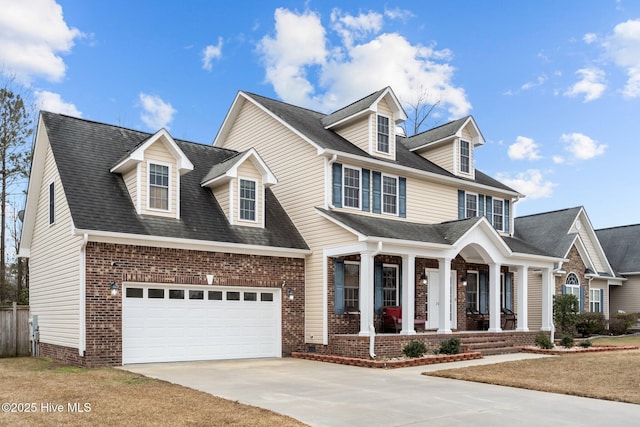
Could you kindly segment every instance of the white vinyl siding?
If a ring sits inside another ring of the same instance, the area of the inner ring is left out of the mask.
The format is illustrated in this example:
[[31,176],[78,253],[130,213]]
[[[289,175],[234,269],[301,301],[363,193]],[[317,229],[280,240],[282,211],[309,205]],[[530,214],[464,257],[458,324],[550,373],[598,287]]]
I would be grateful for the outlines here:
[[419,153],[423,157],[429,160],[448,171],[455,174],[454,167],[454,157],[458,154],[455,151],[455,144],[451,143],[447,143],[424,151]]
[[369,150],[369,116],[365,116],[345,126],[333,129],[336,133],[367,153]]
[[[595,290],[600,292],[602,295],[602,312],[606,319],[610,319],[610,312],[617,312],[615,311],[611,311],[610,302],[611,297],[609,293],[610,289],[617,289],[622,287],[616,286],[609,287],[606,280],[593,279],[590,285],[590,292],[589,296],[591,297],[591,292]],[[589,298],[589,303],[590,309],[593,302],[591,298]]]
[[[39,197],[30,255],[30,315],[37,315],[39,319],[41,342],[74,348],[79,348],[80,282],[80,271],[79,267],[81,238],[71,234],[72,222],[69,208],[64,194],[51,149],[47,147],[45,166],[42,183],[39,189]],[[55,182],[55,225],[49,225],[49,186],[50,182]],[[43,131],[42,138],[46,138]]]
[[607,271],[607,269],[604,262],[602,261],[600,253],[596,248],[596,244],[588,231],[590,227],[589,228],[588,222],[581,222],[580,230],[577,230],[592,261],[597,272],[602,272]]
[[[371,155],[382,158],[393,160],[395,160],[396,146],[395,127],[395,123],[393,119],[393,112],[389,107],[385,99],[384,99],[377,103],[377,114],[373,111],[369,116],[369,134],[370,142],[368,151]],[[385,116],[389,118],[389,149],[387,153],[378,150],[378,116]]]
[[318,156],[315,148],[252,103],[247,100],[235,120],[235,124],[220,147],[243,151],[254,147],[280,182],[271,188],[278,199],[313,252],[306,259],[305,300],[305,340],[309,343],[322,344],[325,315],[323,302],[325,297],[323,281],[324,271],[324,260],[322,248],[346,244],[356,240],[352,234],[322,218],[314,207],[325,205],[325,188],[324,183],[326,160]]
[[458,216],[457,206],[458,202],[458,196],[457,189],[445,185],[407,178],[407,192],[406,196],[407,204],[407,220],[413,222],[436,223],[447,221],[456,220]]
[[127,172],[123,175],[123,179],[126,186],[131,199],[135,207],[137,212],[140,213],[141,209],[138,191],[139,179],[142,179],[138,176],[139,166],[136,167]]
[[[528,288],[527,286],[528,294],[528,318],[529,330],[534,331],[539,330],[542,325],[542,276],[538,273],[534,272],[530,269],[528,273]],[[514,280],[514,288],[517,287],[516,283]],[[517,302],[515,306],[517,307]]]
[[[611,313],[616,313],[620,310],[628,312],[640,313],[640,275],[628,275],[627,281],[623,282],[622,286],[609,286],[611,302],[610,307]],[[609,306],[608,305],[605,300],[605,307]]]

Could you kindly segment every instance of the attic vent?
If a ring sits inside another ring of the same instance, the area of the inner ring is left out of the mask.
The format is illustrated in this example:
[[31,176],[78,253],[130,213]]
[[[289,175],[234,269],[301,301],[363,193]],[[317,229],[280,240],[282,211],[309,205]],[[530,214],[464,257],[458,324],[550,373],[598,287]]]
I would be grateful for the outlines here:
[[395,130],[396,135],[403,136],[401,137],[406,137],[406,133],[404,128],[400,126],[396,126],[395,129]]

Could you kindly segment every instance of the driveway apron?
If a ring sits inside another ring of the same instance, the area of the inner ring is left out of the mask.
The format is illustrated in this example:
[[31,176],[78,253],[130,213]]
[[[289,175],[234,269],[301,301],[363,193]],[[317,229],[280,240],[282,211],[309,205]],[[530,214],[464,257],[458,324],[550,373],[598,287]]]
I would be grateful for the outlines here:
[[[242,403],[257,406],[290,416],[312,426],[433,426],[448,425],[501,426],[525,426],[630,425],[640,420],[640,405],[629,404],[425,376],[420,373],[430,370],[460,366],[456,364],[386,370],[362,368],[288,358],[278,359],[263,359],[126,365],[123,369],[185,386]],[[501,360],[489,357],[478,363],[494,363]]]

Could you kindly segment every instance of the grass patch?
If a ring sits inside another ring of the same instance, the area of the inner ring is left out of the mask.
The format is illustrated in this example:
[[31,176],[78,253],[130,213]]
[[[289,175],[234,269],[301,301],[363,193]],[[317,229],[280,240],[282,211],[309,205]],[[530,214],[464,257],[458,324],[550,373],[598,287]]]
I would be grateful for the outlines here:
[[[86,369],[70,367],[45,358],[0,358],[0,402],[28,404],[35,403],[35,411],[30,413],[0,413],[0,425],[9,425],[18,427],[40,425],[91,426],[117,425],[230,426],[305,426],[296,420],[267,410],[219,398],[206,393],[118,369]],[[63,405],[63,412],[54,412],[43,410],[48,405],[52,406]],[[69,407],[77,403],[77,408],[88,409],[83,404],[88,404],[89,411],[79,412],[70,412]]]
[[[640,358],[640,350],[588,353],[509,362],[425,373],[426,375],[543,391],[631,403],[640,404],[640,395],[637,388],[640,383],[640,370],[637,365]],[[600,343],[600,340],[594,340],[594,344]],[[633,345],[626,341],[623,345]]]
[[640,346],[640,335],[636,335],[616,336],[609,337],[593,338],[592,341],[593,345],[599,345],[622,346]]

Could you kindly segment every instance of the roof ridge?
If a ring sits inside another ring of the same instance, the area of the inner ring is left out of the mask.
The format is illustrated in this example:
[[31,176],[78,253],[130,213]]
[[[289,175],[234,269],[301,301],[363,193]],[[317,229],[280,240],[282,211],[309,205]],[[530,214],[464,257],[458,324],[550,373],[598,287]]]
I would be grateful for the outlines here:
[[378,93],[382,92],[391,86],[387,86],[382,89],[380,89],[360,98],[360,99],[357,100],[352,102],[351,103],[336,110],[327,115],[331,115],[339,112],[348,108],[361,101]]
[[572,210],[575,209],[580,209],[585,207],[583,206],[577,206],[575,207],[559,209],[551,211],[534,213],[534,214],[525,215],[516,217],[515,219],[527,218],[529,217],[545,215],[555,213]]
[[636,224],[629,224],[616,226],[608,227],[597,229],[594,231],[602,231],[615,229],[631,227],[640,227],[640,223]]
[[429,129],[427,129],[419,133],[413,135],[409,137],[406,137],[406,139],[410,139],[424,134],[428,132],[430,132],[445,126],[449,125],[458,121],[462,121],[472,116],[471,115],[467,115],[458,119],[452,120],[442,124]]
[[316,114],[320,114],[324,116],[328,116],[328,114],[315,110],[306,107],[302,107],[298,105],[296,105],[280,100],[268,97],[251,92],[241,90],[241,92],[251,96],[254,96],[260,98],[265,99],[279,103],[285,105],[296,108],[296,109],[305,110]]

